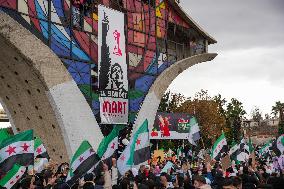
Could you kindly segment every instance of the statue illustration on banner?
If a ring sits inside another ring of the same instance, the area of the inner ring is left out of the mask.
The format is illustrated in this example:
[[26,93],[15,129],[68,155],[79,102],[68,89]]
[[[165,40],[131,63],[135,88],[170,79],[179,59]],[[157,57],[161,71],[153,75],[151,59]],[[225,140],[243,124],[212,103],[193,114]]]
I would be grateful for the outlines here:
[[98,34],[98,42],[99,46],[98,51],[99,56],[98,57],[99,66],[98,73],[99,91],[100,111],[101,123],[106,124],[127,124],[128,120],[128,89],[127,66],[125,48],[124,20],[124,14],[101,5],[99,5],[98,10],[99,17]]

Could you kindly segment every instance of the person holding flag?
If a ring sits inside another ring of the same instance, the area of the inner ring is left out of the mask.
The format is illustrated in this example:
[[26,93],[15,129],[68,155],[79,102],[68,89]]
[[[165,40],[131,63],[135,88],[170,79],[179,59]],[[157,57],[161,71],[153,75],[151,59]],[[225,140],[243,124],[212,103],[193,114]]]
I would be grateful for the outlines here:
[[100,144],[97,151],[98,156],[110,167],[111,167],[112,163],[112,158],[118,148],[118,138],[120,130],[121,130],[126,126],[122,125],[115,125],[113,129],[110,134],[103,139]]
[[93,149],[89,142],[85,140],[81,144],[73,156],[70,163],[70,169],[67,176],[66,181],[69,186],[71,186],[75,184],[78,180],[88,172],[93,170],[98,163],[99,163],[100,159],[99,157]]
[[149,159],[151,158],[150,151],[149,131],[148,128],[148,120],[146,119],[143,123],[136,131],[131,138],[129,143],[117,161],[117,166],[120,174],[123,175],[129,170],[133,167],[136,167],[144,163],[146,164]]
[[12,188],[14,186],[16,186],[19,181],[25,173],[26,169],[26,167],[25,166],[21,166],[17,164],[13,165],[12,169],[8,171],[8,172],[0,181],[0,186],[7,188],[5,189],[9,189]]
[[225,156],[229,150],[228,151],[228,147],[224,132],[222,132],[221,136],[216,140],[212,148],[211,154],[211,158],[217,160],[215,161],[220,161],[224,156],[225,158]]
[[200,135],[200,130],[199,126],[195,117],[192,117],[190,120],[190,125],[189,129],[188,140],[192,145],[196,145],[196,141],[197,141],[201,138]]

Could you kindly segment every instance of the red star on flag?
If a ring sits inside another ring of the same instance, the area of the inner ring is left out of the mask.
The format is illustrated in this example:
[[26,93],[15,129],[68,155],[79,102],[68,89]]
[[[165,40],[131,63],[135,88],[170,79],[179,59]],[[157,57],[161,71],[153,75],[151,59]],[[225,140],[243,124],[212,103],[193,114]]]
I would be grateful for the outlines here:
[[10,183],[10,184],[14,184],[14,183],[13,179]]
[[114,149],[115,147],[115,143],[112,143],[111,148]]
[[17,179],[21,176],[17,175],[16,178]]
[[219,150],[221,147],[219,144],[218,146]]
[[4,152],[10,153],[8,154],[11,155],[13,153],[17,153],[15,151],[16,147],[13,147],[9,146],[9,149]]
[[79,160],[81,163],[84,159],[85,158],[80,156]]
[[125,156],[123,155],[122,154],[121,160],[124,161],[125,160]]
[[137,139],[136,144],[139,145],[141,144],[141,140],[139,139]]
[[31,147],[25,143],[23,144],[25,145],[21,146],[23,149],[23,151],[28,152],[28,148]]
[[36,151],[38,154],[42,153],[42,149],[40,147],[36,149]]

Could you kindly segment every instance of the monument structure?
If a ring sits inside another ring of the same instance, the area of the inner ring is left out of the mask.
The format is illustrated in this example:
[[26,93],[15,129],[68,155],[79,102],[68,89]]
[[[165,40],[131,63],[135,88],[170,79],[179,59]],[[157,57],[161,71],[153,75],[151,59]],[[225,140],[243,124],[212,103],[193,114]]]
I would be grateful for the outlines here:
[[[89,5],[82,5],[83,8],[76,12],[72,3],[68,0],[0,0],[0,99],[12,125],[15,133],[27,129],[34,129],[35,133],[42,138],[51,156],[57,160],[63,159],[67,160],[76,149],[83,139],[87,139],[96,149],[103,138],[114,125],[101,124],[98,78],[98,8],[100,4],[124,14],[125,49],[126,53],[128,88],[127,96],[128,100],[128,125],[135,131],[147,118],[149,124],[153,124],[160,100],[165,91],[173,80],[182,72],[193,65],[214,59],[217,54],[208,52],[208,45],[216,43],[215,39],[208,34],[173,0],[104,0],[94,1]],[[114,33],[115,39],[119,37],[118,33]],[[191,81],[186,81],[189,87]]]

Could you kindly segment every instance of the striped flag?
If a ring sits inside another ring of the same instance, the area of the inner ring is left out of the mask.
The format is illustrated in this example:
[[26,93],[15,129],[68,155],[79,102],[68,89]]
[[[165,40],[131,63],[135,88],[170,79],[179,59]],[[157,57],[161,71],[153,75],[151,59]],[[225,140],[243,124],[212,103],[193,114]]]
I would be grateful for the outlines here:
[[113,155],[118,148],[118,137],[120,130],[121,130],[125,127],[122,125],[118,125],[116,126],[115,126],[110,134],[102,140],[98,148],[97,153],[100,158],[110,167],[111,165],[111,160]]
[[34,147],[33,134],[33,130],[29,130],[25,131],[10,137],[2,141],[0,145],[0,175],[9,171],[13,166],[16,163],[20,165],[25,166],[33,165],[34,159]]
[[196,145],[196,143],[194,143],[200,139],[200,130],[199,126],[195,117],[194,117],[190,119],[190,124],[189,133],[188,140],[191,144]]
[[221,158],[225,157],[226,153],[229,151],[228,148],[227,142],[225,136],[226,135],[222,132],[221,136],[217,139],[212,148],[211,154],[211,158],[217,160],[218,162]]
[[270,153],[270,149],[272,146],[272,141],[271,140],[269,141],[264,145],[262,147],[259,151],[259,155],[264,156],[265,156]]
[[8,189],[12,188],[21,178],[24,174],[26,170],[26,168],[25,166],[21,166],[17,164],[14,164],[11,170],[9,171],[8,172],[0,181],[0,186],[4,187]]
[[70,163],[70,170],[68,173],[67,179],[66,180],[69,186],[71,186],[79,179],[83,176],[89,171],[94,168],[94,166],[98,163],[100,159],[91,146],[88,141],[83,141],[73,156]]
[[40,138],[38,137],[37,136],[34,140],[34,154],[35,158],[44,158],[48,159],[50,158],[45,147],[44,146]]
[[277,156],[279,156],[283,154],[284,150],[284,134],[280,135],[274,143],[273,151],[274,151]]
[[231,147],[229,152],[230,158],[230,159],[235,161],[237,165],[238,164],[240,163],[237,159],[238,152],[239,148],[239,145],[237,143],[233,142],[232,147]]
[[239,146],[239,148],[237,156],[237,160],[240,162],[244,162],[248,161],[250,153],[249,151],[249,147],[246,143],[245,139],[243,138],[240,143]]
[[148,126],[148,120],[146,119],[143,123],[133,135],[129,143],[117,161],[117,165],[120,175],[124,175],[126,171],[128,171],[131,167],[140,165],[141,164],[147,162],[150,158],[150,146]]

